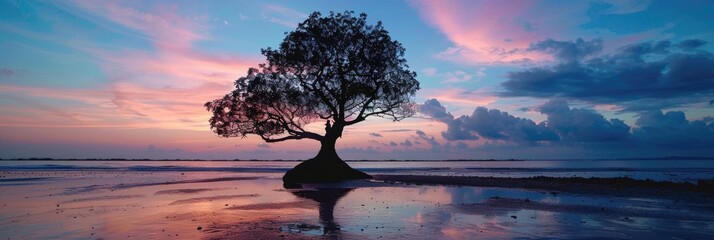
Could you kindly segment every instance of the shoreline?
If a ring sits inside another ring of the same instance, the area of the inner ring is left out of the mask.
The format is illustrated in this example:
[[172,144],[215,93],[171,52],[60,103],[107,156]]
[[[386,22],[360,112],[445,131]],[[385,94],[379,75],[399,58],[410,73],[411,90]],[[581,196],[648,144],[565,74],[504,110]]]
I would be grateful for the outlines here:
[[421,185],[450,186],[490,187],[552,191],[551,194],[557,194],[557,192],[564,192],[580,194],[607,195],[616,196],[674,198],[680,199],[684,198],[696,200],[714,200],[714,179],[700,180],[697,184],[686,182],[656,181],[650,180],[641,180],[625,177],[606,178],[560,177],[548,177],[542,176],[519,178],[491,177],[438,176],[420,175],[373,175],[374,180],[390,183],[397,183]]

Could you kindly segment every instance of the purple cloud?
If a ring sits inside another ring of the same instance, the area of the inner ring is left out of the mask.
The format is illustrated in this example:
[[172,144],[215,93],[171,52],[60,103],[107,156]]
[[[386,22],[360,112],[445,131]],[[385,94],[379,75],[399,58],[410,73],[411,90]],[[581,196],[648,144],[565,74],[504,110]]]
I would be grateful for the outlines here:
[[664,113],[661,111],[657,110],[644,113],[637,119],[636,124],[640,127],[633,130],[633,137],[638,146],[657,147],[675,149],[711,148],[714,144],[714,119],[707,117],[702,120],[692,121],[687,120],[684,113],[680,111],[672,111]]
[[[679,111],[672,111],[665,113],[658,110],[646,112],[640,115],[634,127],[629,126],[619,119],[608,119],[591,109],[577,108],[571,108],[565,100],[551,100],[534,109],[547,116],[547,121],[536,123],[529,119],[516,117],[496,109],[489,109],[482,107],[477,107],[471,115],[464,115],[453,119],[433,118],[446,124],[448,129],[441,134],[447,140],[471,140],[481,138],[498,141],[494,144],[507,143],[513,143],[523,145],[536,145],[541,144],[571,146],[587,146],[611,148],[634,147],[649,149],[654,148],[681,149],[702,149],[714,145],[714,118],[707,117],[702,120],[691,121],[687,120],[684,113]],[[433,138],[422,132],[417,130],[418,137],[434,145]],[[437,111],[436,115],[444,115]]]
[[[659,109],[697,102],[707,102],[714,93],[714,54],[708,51],[691,51],[706,43],[700,40],[683,41],[673,45],[670,41],[648,42],[631,45],[618,49],[615,53],[596,57],[589,57],[601,48],[602,42],[598,40],[584,41],[580,39],[574,41],[562,41],[548,40],[531,44],[531,50],[545,52],[553,55],[558,60],[557,64],[547,67],[536,67],[507,73],[508,80],[501,84],[505,91],[499,94],[506,97],[564,98],[581,100],[597,104],[618,104],[631,111]],[[686,52],[676,51],[678,49],[690,50]]]
[[622,141],[627,139],[630,135],[630,127],[621,120],[617,119],[606,120],[603,115],[589,109],[584,109],[570,108],[567,102],[562,100],[551,100],[538,108],[539,111],[547,116],[547,127],[554,130],[564,140],[571,140],[577,142],[599,142]]
[[11,76],[15,75],[15,71],[11,69],[4,68],[0,68],[0,76]]

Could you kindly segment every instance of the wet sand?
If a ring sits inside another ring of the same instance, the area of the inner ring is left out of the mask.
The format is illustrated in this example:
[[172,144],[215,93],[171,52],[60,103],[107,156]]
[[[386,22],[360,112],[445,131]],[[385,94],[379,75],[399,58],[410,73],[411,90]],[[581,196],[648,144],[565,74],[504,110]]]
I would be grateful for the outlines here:
[[282,189],[281,174],[212,172],[54,171],[9,171],[0,173],[0,236],[9,239],[99,239],[421,239],[544,239],[596,238],[601,239],[714,239],[714,198],[710,189],[695,184],[640,181],[629,179],[541,178],[493,178],[380,175],[369,181],[355,181],[336,184],[306,184],[303,189],[290,190]]
[[710,181],[701,181],[697,184],[686,182],[678,182],[643,180],[638,180],[625,177],[609,178],[555,177],[534,177],[522,178],[486,177],[439,176],[409,175],[375,175],[373,179],[388,182],[415,184],[440,185],[511,188],[529,189],[553,191],[560,191],[572,193],[638,197],[648,196],[650,197],[673,198],[679,199],[688,198],[695,200],[714,200],[714,187]]

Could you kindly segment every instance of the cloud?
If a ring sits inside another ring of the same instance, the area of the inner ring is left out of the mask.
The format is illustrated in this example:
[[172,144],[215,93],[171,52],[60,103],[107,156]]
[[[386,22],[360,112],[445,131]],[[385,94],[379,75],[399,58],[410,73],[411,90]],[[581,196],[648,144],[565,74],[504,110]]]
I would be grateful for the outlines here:
[[261,143],[263,144],[258,144],[257,147],[260,148],[270,148],[270,145],[269,145],[265,143]]
[[469,120],[469,116],[465,115],[459,118],[443,122],[447,124],[447,130],[441,133],[443,138],[450,140],[476,140],[480,138],[477,135],[473,134],[471,130],[464,127],[464,120]]
[[486,1],[415,1],[411,3],[419,10],[425,21],[440,30],[454,45],[437,54],[437,57],[464,63],[483,64],[493,64],[527,62],[540,59],[546,55],[535,52],[524,51],[529,43],[537,39],[543,39],[547,32],[554,31],[552,25],[545,23],[551,20],[541,16],[541,9],[535,8],[536,2],[530,1],[508,2]]
[[460,126],[461,124],[460,120],[455,120],[451,113],[447,112],[445,107],[436,99],[429,99],[419,106],[418,111],[423,114],[435,120],[446,123],[449,126],[445,132],[441,132],[443,137],[449,140],[474,140],[479,138],[472,134],[467,131],[463,131]]
[[7,76],[7,77],[15,75],[15,71],[11,69],[4,68],[0,68],[0,76]]
[[513,116],[505,112],[495,109],[488,109],[484,107],[477,107],[470,116],[464,115],[454,120],[455,123],[446,123],[450,127],[443,135],[446,139],[453,140],[458,140],[479,139],[475,136],[471,138],[462,137],[468,132],[471,136],[474,133],[485,139],[521,143],[545,141],[559,141],[559,136],[543,123],[537,124],[532,120]]
[[89,14],[87,19],[95,23],[105,25],[108,19],[113,25],[105,27],[109,29],[115,29],[117,25],[132,30],[130,36],[147,41],[154,47],[150,50],[131,48],[120,49],[103,47],[95,44],[79,44],[75,43],[72,47],[95,55],[100,61],[108,75],[121,77],[123,81],[132,81],[138,84],[150,85],[195,86],[196,81],[223,83],[228,79],[234,78],[259,62],[257,58],[242,57],[221,53],[212,53],[200,50],[194,45],[199,42],[213,40],[207,33],[209,29],[205,20],[201,17],[181,15],[177,7],[157,4],[154,11],[144,11],[128,2],[117,3],[109,2],[77,1],[75,6]]
[[660,36],[661,29],[655,29],[623,36],[606,27],[584,28],[584,25],[608,16],[630,14],[646,10],[650,2],[637,0],[629,1],[522,1],[440,1],[417,0],[410,2],[419,12],[424,21],[441,31],[452,44],[435,56],[439,58],[463,64],[481,65],[488,64],[521,64],[528,65],[552,60],[552,56],[543,52],[527,50],[532,43],[550,38],[560,38],[570,36],[600,37],[613,40],[612,45],[620,46],[645,35]]
[[[25,116],[29,115],[31,116],[35,114],[49,116],[39,120],[33,120],[35,121],[42,122],[46,124],[51,124],[65,120],[69,120],[78,123],[84,123],[84,121],[78,113],[74,113],[65,109],[54,106],[37,100],[33,98],[21,95],[14,95],[19,92],[8,89],[1,84],[0,85],[0,93],[4,93],[0,97],[3,100],[8,103],[16,102],[21,104],[21,106],[6,107],[2,106],[3,110],[13,109],[7,112],[22,112]],[[34,121],[21,118],[10,119],[4,118],[0,126],[22,126],[22,124],[30,124]]]
[[352,147],[337,149],[338,154],[344,159],[374,159],[375,156],[384,158],[384,154],[377,149],[371,146],[364,148],[356,147]]
[[422,69],[422,72],[427,76],[435,76],[437,72],[437,69],[432,67],[428,68]]
[[441,82],[443,83],[454,83],[465,82],[470,81],[473,77],[473,75],[460,70],[456,70],[458,71],[448,72],[444,73],[444,78],[447,78]]
[[[28,29],[29,37],[61,43],[92,55],[106,78],[97,80],[100,85],[71,88],[51,88],[9,83],[0,85],[0,93],[19,99],[30,99],[11,106],[6,106],[3,111],[11,108],[15,117],[5,117],[0,125],[5,126],[50,127],[106,127],[179,129],[206,130],[208,114],[201,103],[221,96],[230,90],[232,80],[259,61],[253,58],[221,53],[213,53],[202,50],[195,46],[197,42],[211,41],[205,21],[200,17],[183,15],[175,6],[155,4],[149,12],[131,2],[105,2],[77,1],[56,3],[58,7],[81,17],[84,21],[131,39],[149,43],[145,46],[120,48],[95,41],[74,40],[68,41],[61,37],[50,38],[49,34],[37,34]],[[66,118],[47,118],[46,113],[55,115],[62,114]],[[8,71],[1,70],[0,74],[7,75]],[[61,113],[52,109],[62,109]]]
[[636,123],[639,127],[633,130],[633,137],[638,145],[649,147],[656,147],[676,149],[684,149],[711,148],[714,144],[714,123],[711,118],[702,120],[692,121],[687,120],[684,113],[680,111],[672,111],[665,113],[658,110],[644,113],[637,119]]
[[305,20],[308,16],[307,14],[294,10],[288,8],[280,5],[271,4],[263,6],[262,18],[270,22],[285,26],[292,29],[296,28],[299,23]]
[[433,88],[420,90],[420,93],[424,96],[430,99],[439,99],[443,101],[462,106],[487,105],[497,101],[498,97],[493,95],[492,91],[487,88],[483,87],[478,89],[472,90],[466,90],[459,88],[445,88],[437,89]]
[[458,70],[447,72],[440,72],[435,68],[431,67],[429,68],[422,69],[422,73],[426,76],[430,77],[439,78],[441,81],[441,83],[449,84],[450,83],[459,83],[468,82],[474,80],[479,81],[482,77],[486,76],[485,68],[478,68],[475,73],[468,73],[462,70]]
[[380,134],[375,132],[371,133],[369,133],[370,136],[377,137],[384,137]]
[[[634,127],[629,126],[619,119],[608,119],[591,109],[577,108],[571,108],[565,100],[549,100],[544,104],[534,109],[547,116],[547,121],[536,123],[529,119],[516,117],[496,109],[489,109],[482,107],[477,107],[471,115],[464,115],[457,118],[432,118],[436,121],[447,123],[447,130],[441,133],[446,140],[474,140],[482,138],[495,141],[479,147],[508,144],[529,145],[558,145],[576,147],[596,147],[618,149],[630,147],[642,149],[658,149],[662,148],[679,150],[684,149],[704,149],[714,145],[714,118],[706,117],[701,120],[691,121],[687,120],[684,113],[679,111],[672,111],[665,113],[659,110],[645,112],[639,116]],[[428,142],[433,139],[424,133],[418,130],[418,137]],[[457,144],[456,148],[469,148],[466,146]],[[434,100],[431,105],[439,102]]]
[[455,118],[451,114],[447,112],[445,107],[436,99],[429,99],[422,104],[418,106],[418,111],[423,114],[435,119],[444,121],[449,120]]
[[384,130],[380,132],[411,132],[415,130],[413,129],[391,129],[389,130]]
[[597,39],[586,41],[580,38],[579,38],[574,41],[558,41],[550,39],[538,42],[531,43],[527,51],[537,51],[549,54],[562,61],[571,62],[599,53],[603,47],[603,39]]
[[[194,46],[197,42],[212,40],[206,31],[210,29],[202,17],[181,15],[175,6],[157,4],[154,11],[142,11],[128,3],[81,1],[76,1],[75,5],[89,14],[87,19],[100,25],[107,20],[115,24],[138,32],[139,38],[146,38],[153,46],[156,52],[149,52],[145,50],[122,49],[107,51],[90,46],[74,46],[80,49],[95,54],[113,64],[121,63],[123,67],[129,66],[134,70],[143,70],[150,73],[158,72],[172,74],[183,77],[188,77],[216,81],[216,78],[223,79],[234,76],[236,69],[245,69],[258,59],[247,59],[229,55],[215,54],[197,50]],[[114,26],[106,26],[106,28],[117,28]]]
[[707,43],[706,41],[698,39],[688,39],[690,40],[685,40],[676,45],[679,48],[685,51],[691,51],[695,50],[704,45]]
[[[692,4],[688,7],[661,1],[657,1],[654,7],[650,8],[650,1],[643,0],[551,1],[441,1],[415,0],[410,2],[419,12],[423,20],[442,33],[452,44],[435,56],[439,58],[463,64],[479,65],[488,64],[509,64],[530,65],[552,60],[551,56],[541,52],[527,51],[530,43],[550,38],[561,38],[576,36],[588,38],[599,37],[609,41],[607,50],[647,38],[654,39],[671,38],[684,31],[689,32],[693,29],[705,29],[709,26],[699,14],[707,11],[692,11],[691,8],[701,8],[700,4]],[[666,9],[667,14],[660,14]]]
[[[17,106],[7,106],[14,108],[11,112],[22,113],[23,118],[3,121],[0,126],[64,127],[90,127],[157,128],[202,130],[207,129],[207,115],[199,103],[212,98],[218,93],[222,93],[228,86],[219,84],[207,83],[191,88],[152,88],[125,82],[118,82],[111,85],[106,89],[85,89],[65,88],[61,89],[8,85],[0,84],[0,92],[8,98],[16,94],[19,101]],[[71,117],[70,121],[42,116],[48,113]],[[63,105],[56,102],[69,102],[74,104]],[[41,99],[50,101],[37,101],[31,99]],[[36,113],[39,109],[46,113]]]
[[482,107],[477,107],[471,116],[463,116],[460,118],[463,123],[462,127],[477,133],[484,138],[494,140],[502,140],[514,142],[527,142],[550,141],[556,141],[560,138],[543,123],[537,124],[529,119],[516,117],[496,109],[489,109]]
[[556,131],[563,140],[568,140],[578,142],[600,142],[623,141],[627,139],[630,135],[630,127],[621,120],[617,119],[606,120],[604,116],[589,109],[584,109],[570,108],[567,102],[562,100],[550,100],[538,108],[539,111],[547,116],[547,127]]
[[[658,109],[705,101],[714,95],[714,55],[708,51],[686,52],[677,52],[670,41],[648,42],[630,45],[619,49],[614,53],[602,56],[586,58],[600,48],[597,40],[585,41],[579,39],[571,42],[550,40],[533,43],[530,50],[547,52],[560,61],[556,64],[548,67],[536,67],[507,73],[507,81],[501,83],[504,91],[499,94],[506,97],[564,98],[580,100],[598,104],[617,104],[623,106],[625,110],[639,110]],[[674,45],[697,45],[686,41]]]
[[489,109],[482,107],[477,107],[471,115],[465,115],[455,118],[449,113],[446,113],[445,108],[439,104],[438,100],[434,99],[429,99],[421,106],[430,106],[426,108],[420,108],[420,113],[430,116],[436,120],[447,124],[447,130],[442,133],[442,137],[448,140],[476,140],[480,137],[491,140],[497,140],[513,142],[523,142],[556,141],[559,139],[558,135],[542,123],[538,124],[528,119],[515,117],[505,112],[495,109]]
[[183,150],[179,148],[168,149],[157,147],[153,144],[147,145],[146,152],[152,154],[156,154],[161,155],[167,153],[179,153],[183,152]]
[[416,130],[417,137],[427,142],[432,148],[433,149],[441,149],[442,145],[436,140],[434,136],[429,135],[424,132],[420,130]]
[[114,22],[129,28],[137,30],[150,37],[157,47],[166,49],[175,48],[186,48],[193,42],[208,38],[204,35],[199,33],[203,27],[183,16],[176,14],[176,7],[162,6],[156,11],[152,12],[148,12],[129,7],[112,2],[75,1],[75,5],[92,13],[100,15]]
[[609,6],[605,9],[605,13],[610,14],[628,14],[635,13],[643,11],[647,9],[651,2],[650,0],[600,0],[600,2],[604,3]]

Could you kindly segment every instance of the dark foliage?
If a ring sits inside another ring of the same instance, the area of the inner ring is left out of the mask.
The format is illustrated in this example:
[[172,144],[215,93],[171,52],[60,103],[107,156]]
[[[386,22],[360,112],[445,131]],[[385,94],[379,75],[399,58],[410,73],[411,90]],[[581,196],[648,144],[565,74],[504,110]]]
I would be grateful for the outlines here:
[[[206,103],[207,109],[213,113],[210,122],[213,131],[223,137],[245,136],[249,134],[257,135],[267,142],[276,142],[293,139],[314,139],[322,142],[331,141],[334,149],[334,142],[342,133],[344,127],[361,122],[371,116],[385,117],[398,121],[415,113],[413,98],[419,87],[415,72],[410,71],[403,56],[405,50],[399,42],[392,40],[380,21],[375,25],[367,25],[365,13],[353,17],[353,12],[333,13],[323,17],[319,12],[314,12],[293,31],[288,33],[278,49],[262,49],[262,54],[267,58],[267,62],[249,70],[247,75],[238,79],[235,84],[236,89],[222,98]],[[332,121],[328,126],[324,135],[306,130],[305,126],[313,121]]]

